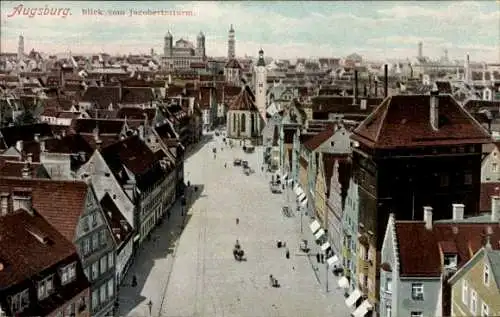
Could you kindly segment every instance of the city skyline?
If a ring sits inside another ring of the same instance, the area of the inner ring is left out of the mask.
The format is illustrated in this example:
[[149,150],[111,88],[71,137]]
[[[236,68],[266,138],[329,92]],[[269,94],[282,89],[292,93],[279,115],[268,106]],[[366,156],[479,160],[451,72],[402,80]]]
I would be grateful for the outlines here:
[[[385,2],[381,3],[359,2],[286,2],[252,2],[248,3],[196,2],[77,2],[24,2],[4,1],[1,5],[2,26],[1,41],[2,52],[17,52],[18,35],[24,35],[26,52],[32,49],[48,53],[59,53],[71,51],[75,54],[106,52],[111,54],[148,53],[152,47],[158,55],[163,53],[163,39],[167,31],[171,31],[175,41],[181,38],[196,42],[196,35],[201,31],[205,33],[207,56],[226,56],[229,25],[233,23],[236,33],[236,55],[242,57],[246,55],[255,56],[262,47],[266,55],[276,58],[319,57],[338,57],[357,52],[368,59],[401,58],[411,58],[417,56],[417,42],[423,42],[423,55],[436,59],[444,55],[444,49],[448,50],[450,59],[463,59],[468,52],[473,60],[495,62],[500,60],[500,55],[498,46],[500,11],[496,2],[448,2],[444,4],[436,2]],[[82,10],[101,10],[104,14],[108,10],[123,11],[124,16],[96,15],[83,15]],[[148,11],[165,10],[164,16],[136,15],[140,10]],[[43,16],[43,9],[68,9],[58,11],[58,16]],[[38,9],[32,18],[23,14],[27,8]],[[131,9],[136,13],[130,17]]]

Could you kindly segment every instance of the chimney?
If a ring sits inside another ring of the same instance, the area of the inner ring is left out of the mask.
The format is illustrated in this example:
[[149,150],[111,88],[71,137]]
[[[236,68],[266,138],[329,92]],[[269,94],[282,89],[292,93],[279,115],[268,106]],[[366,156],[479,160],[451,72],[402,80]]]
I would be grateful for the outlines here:
[[45,141],[40,141],[40,152],[45,152],[46,150],[45,145]]
[[358,72],[356,69],[354,72],[354,97],[353,104],[357,104],[358,102]]
[[453,212],[453,220],[463,220],[464,218],[464,213],[465,205],[463,204],[452,204]]
[[127,182],[123,187],[125,192],[132,202],[134,202],[136,201],[134,195],[135,197],[134,192],[135,182],[132,180],[128,180]]
[[117,101],[121,102],[122,101],[123,93],[123,84],[121,80],[120,79],[119,86],[119,98],[118,96],[119,100]]
[[103,141],[100,139],[98,139],[95,141],[96,145],[96,149],[99,150],[101,149]]
[[367,85],[365,83],[364,88],[364,96],[367,97],[368,93],[367,89]]
[[378,93],[378,82],[376,79],[374,82],[374,97],[377,97]]
[[21,153],[23,150],[23,142],[22,140],[18,140],[16,143],[16,150]]
[[100,139],[99,136],[99,128],[97,124],[93,131],[94,141],[98,141]]
[[366,110],[367,108],[367,101],[366,99],[362,99],[360,103],[360,109],[362,110]]
[[29,162],[25,162],[24,167],[22,169],[22,178],[31,178],[31,171],[30,164]]
[[424,216],[425,228],[428,230],[432,230],[433,225],[432,224],[432,214],[433,208],[429,206],[424,206]]
[[41,141],[40,140],[39,137],[40,139],[40,134],[36,133],[34,136],[34,140],[37,142]]
[[385,99],[388,95],[388,66],[386,63],[384,66],[384,97]]
[[500,196],[498,196],[494,195],[496,196],[491,196],[491,219],[493,222],[497,222],[500,221]]
[[28,153],[27,158],[28,163],[32,164],[31,163],[33,162],[33,155],[32,153]]
[[438,98],[439,92],[435,90],[433,90],[432,92],[431,90],[430,101],[430,113],[429,118],[432,129],[436,131],[439,129],[439,100]]
[[14,191],[12,199],[13,201],[13,210],[15,211],[19,209],[23,209],[29,213],[33,215],[32,204],[32,200],[31,189],[21,188],[20,187],[17,191],[14,187]]

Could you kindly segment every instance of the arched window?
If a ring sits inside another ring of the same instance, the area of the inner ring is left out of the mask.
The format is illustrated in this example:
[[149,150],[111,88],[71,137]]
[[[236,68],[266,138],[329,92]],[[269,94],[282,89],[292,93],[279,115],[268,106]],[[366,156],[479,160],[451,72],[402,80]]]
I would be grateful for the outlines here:
[[241,116],[241,128],[240,132],[245,133],[246,129],[246,117],[245,113],[242,113]]
[[256,130],[255,121],[255,114],[252,113],[251,116],[251,134],[252,136],[255,135]]

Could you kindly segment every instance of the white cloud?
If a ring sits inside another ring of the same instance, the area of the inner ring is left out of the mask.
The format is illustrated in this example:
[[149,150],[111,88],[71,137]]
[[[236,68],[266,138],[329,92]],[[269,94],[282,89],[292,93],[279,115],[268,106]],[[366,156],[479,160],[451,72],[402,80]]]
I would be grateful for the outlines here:
[[406,36],[388,36],[386,37],[373,38],[367,40],[367,44],[372,45],[378,45],[382,44],[387,45],[387,44],[394,45],[394,44],[399,45],[417,45],[418,42],[431,43],[436,44],[443,43],[444,39],[439,37],[428,37]]

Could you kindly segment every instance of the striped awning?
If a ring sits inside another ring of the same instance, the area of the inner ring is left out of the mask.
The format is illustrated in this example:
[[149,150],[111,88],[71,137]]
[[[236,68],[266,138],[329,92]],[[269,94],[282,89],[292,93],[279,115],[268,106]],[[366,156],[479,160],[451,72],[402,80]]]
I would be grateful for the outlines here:
[[306,199],[306,197],[305,193],[302,192],[298,197],[299,202],[304,201],[302,200]]
[[322,229],[319,229],[315,234],[315,239],[317,240],[321,238],[325,233],[326,232]]
[[330,243],[329,242],[325,242],[321,247],[321,250],[324,251],[331,247]]
[[308,199],[307,198],[303,200],[299,203],[303,206],[303,207],[307,205]]
[[310,224],[310,228],[313,234],[317,232],[321,227],[318,221],[316,220],[315,220]]
[[344,276],[340,278],[338,282],[338,286],[341,288],[348,288],[349,286],[349,279],[348,281],[347,277]]
[[364,300],[362,304],[359,306],[357,308],[352,314],[354,317],[361,317],[365,316],[368,312],[368,311],[372,309],[372,306],[368,300]]
[[349,296],[345,301],[345,302],[348,307],[352,307],[362,295],[361,291],[359,289],[355,289]]
[[339,259],[337,255],[333,255],[333,256],[327,259],[327,263],[329,267],[330,266],[335,265],[338,261],[339,263]]
[[288,178],[288,174],[286,173],[282,175],[282,178],[285,182]]

